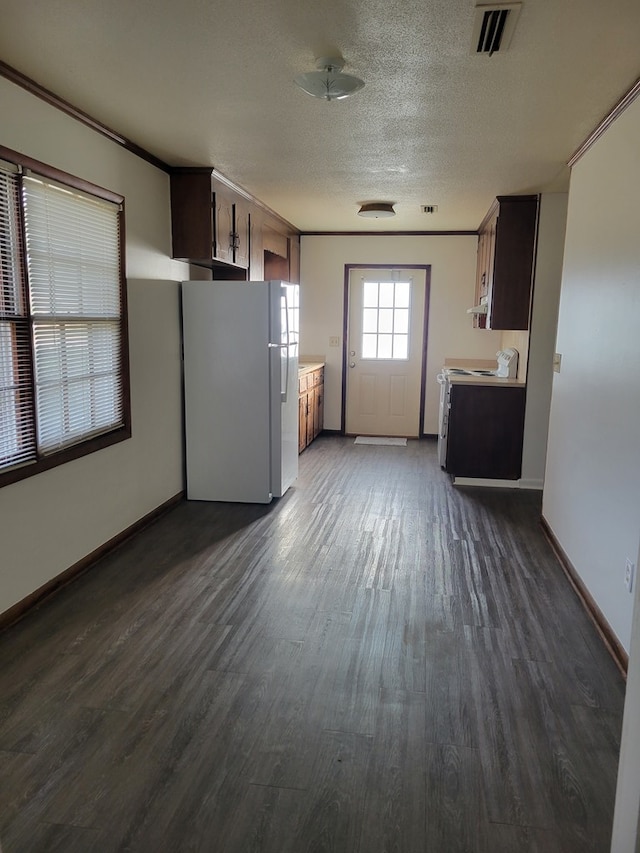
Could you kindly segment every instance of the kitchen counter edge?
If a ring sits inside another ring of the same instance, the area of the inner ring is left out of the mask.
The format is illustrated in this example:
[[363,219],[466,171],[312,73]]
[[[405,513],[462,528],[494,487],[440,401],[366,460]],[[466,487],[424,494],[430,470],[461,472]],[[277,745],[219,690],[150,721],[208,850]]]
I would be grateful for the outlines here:
[[325,366],[325,362],[299,362],[298,369],[298,374],[301,375],[317,370]]

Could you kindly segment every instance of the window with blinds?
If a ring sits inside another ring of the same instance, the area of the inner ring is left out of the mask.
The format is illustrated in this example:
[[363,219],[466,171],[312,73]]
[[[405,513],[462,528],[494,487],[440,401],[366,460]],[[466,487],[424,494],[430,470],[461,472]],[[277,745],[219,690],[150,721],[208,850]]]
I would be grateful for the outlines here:
[[107,435],[117,441],[129,435],[121,233],[122,201],[97,194],[23,165],[0,160],[0,486],[113,442],[96,440]]
[[0,471],[3,467],[30,462],[36,458],[35,424],[33,413],[33,388],[31,366],[30,328],[28,315],[22,254],[19,250],[21,244],[19,176],[17,168],[10,163],[0,163]]

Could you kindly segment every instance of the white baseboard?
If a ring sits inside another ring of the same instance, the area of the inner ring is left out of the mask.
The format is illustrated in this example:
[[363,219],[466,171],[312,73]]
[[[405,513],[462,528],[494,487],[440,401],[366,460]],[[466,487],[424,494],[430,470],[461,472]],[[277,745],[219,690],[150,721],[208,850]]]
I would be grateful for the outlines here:
[[542,479],[537,478],[535,479],[519,479],[519,488],[524,489],[543,490],[544,482]]
[[492,488],[527,489],[542,490],[544,481],[536,479],[507,480],[501,479],[492,479],[461,477],[453,477],[453,486],[474,486]]

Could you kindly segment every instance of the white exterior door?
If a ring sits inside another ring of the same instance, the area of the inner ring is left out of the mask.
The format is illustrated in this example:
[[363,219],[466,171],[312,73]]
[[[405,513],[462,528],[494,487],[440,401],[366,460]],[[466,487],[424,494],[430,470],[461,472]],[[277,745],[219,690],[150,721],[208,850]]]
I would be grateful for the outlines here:
[[424,270],[369,270],[357,269],[350,272],[349,287],[346,396],[345,426],[347,434],[418,437],[420,433],[420,410],[423,352],[423,330],[425,310],[426,279]]

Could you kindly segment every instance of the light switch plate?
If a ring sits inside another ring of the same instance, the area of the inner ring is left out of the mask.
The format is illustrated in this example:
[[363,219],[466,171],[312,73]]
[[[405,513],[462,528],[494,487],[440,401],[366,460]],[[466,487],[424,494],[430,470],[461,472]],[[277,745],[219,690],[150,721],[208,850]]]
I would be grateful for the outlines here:
[[560,373],[562,356],[560,353],[554,353],[553,360],[553,369],[555,373]]

